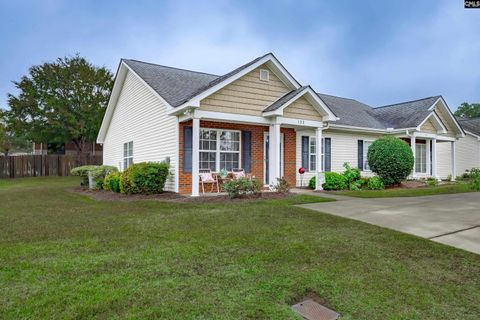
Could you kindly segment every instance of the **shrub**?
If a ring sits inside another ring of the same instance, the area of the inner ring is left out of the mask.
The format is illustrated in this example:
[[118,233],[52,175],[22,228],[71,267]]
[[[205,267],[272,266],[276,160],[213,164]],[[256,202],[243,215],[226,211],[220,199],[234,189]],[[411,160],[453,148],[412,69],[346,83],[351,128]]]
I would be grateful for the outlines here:
[[323,189],[326,190],[342,190],[346,189],[347,185],[347,179],[341,174],[333,172],[326,172],[325,175],[325,182],[323,185]]
[[164,162],[161,163],[147,162],[132,164],[122,174],[120,180],[120,191],[127,194],[147,194],[162,193],[164,190],[165,183],[169,173],[169,165]]
[[367,184],[367,188],[370,190],[382,190],[386,187],[380,177],[375,176],[371,178],[369,178]]
[[471,181],[470,185],[473,190],[475,190],[480,191],[480,175],[478,176],[477,176]]
[[289,193],[291,188],[290,185],[284,177],[280,177],[282,178],[277,178],[277,180],[276,184],[272,186],[273,191],[280,193]]
[[463,179],[475,179],[476,177],[480,177],[480,168],[473,168],[469,170],[466,170],[464,174],[462,176]]
[[399,184],[401,181],[406,179],[413,169],[414,163],[414,159],[412,151],[409,145],[404,141],[395,137],[382,137],[372,143],[368,150],[368,162],[372,171],[378,175],[381,178],[385,185],[390,185]]
[[106,176],[104,180],[103,185],[104,190],[109,190],[115,192],[120,192],[120,182],[121,174],[118,172],[112,172]]
[[432,178],[428,178],[425,182],[427,186],[431,187],[435,187],[439,185],[439,183],[437,179]]
[[316,176],[313,176],[309,181],[309,185],[308,183],[309,188],[314,189],[316,188]]
[[258,179],[254,179],[250,182],[252,182],[251,187],[251,192],[256,195],[262,194],[261,193],[263,189],[264,185],[263,181],[262,181]]
[[89,180],[88,176],[91,175],[95,183],[95,187],[100,189],[103,188],[103,183],[105,176],[113,172],[117,172],[119,170],[113,166],[102,165],[98,166],[94,165],[89,165],[85,166],[82,166],[71,169],[71,174],[75,176],[79,176],[83,178],[81,184],[83,186],[89,186]]
[[346,179],[348,184],[354,183],[355,182],[361,178],[360,171],[358,168],[352,168],[348,162],[347,162],[343,164],[344,169],[345,167],[344,175]]
[[237,198],[245,195],[253,190],[252,185],[253,187],[253,182],[250,180],[246,178],[238,178],[240,179],[235,179],[231,180],[224,184],[224,190],[226,191],[230,198]]

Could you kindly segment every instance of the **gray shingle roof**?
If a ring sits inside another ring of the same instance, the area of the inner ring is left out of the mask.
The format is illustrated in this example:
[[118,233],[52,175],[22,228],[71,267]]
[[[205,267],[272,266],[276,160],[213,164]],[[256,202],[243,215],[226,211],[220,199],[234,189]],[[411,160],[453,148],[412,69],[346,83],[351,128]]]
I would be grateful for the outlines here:
[[317,93],[320,97],[336,116],[341,118],[335,122],[335,124],[368,128],[385,129],[385,125],[379,120],[374,117],[371,113],[373,109],[369,106],[356,100],[352,99],[339,97],[325,94]]
[[292,98],[307,87],[306,85],[295,90],[293,90],[287,93],[274,102],[263,110],[263,112],[267,112],[276,110],[282,106]]
[[457,118],[457,119],[462,127],[463,127],[463,129],[472,133],[480,136],[480,117],[478,118],[469,119],[463,118]]
[[441,96],[434,96],[427,98],[411,101],[390,105],[374,108],[372,111],[372,115],[383,123],[388,128],[411,128],[416,127],[432,112],[428,110]]

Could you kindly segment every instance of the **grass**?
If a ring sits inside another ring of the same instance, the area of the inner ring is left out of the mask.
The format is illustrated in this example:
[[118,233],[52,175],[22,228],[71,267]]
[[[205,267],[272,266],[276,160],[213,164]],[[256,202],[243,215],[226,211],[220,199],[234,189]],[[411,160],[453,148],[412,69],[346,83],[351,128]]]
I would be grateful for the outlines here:
[[474,192],[471,186],[467,183],[461,182],[453,184],[447,184],[436,186],[430,187],[426,187],[410,189],[396,189],[374,190],[345,191],[336,192],[336,194],[349,196],[363,198],[374,198],[397,197],[410,197],[425,196],[447,194],[461,193],[470,192]]
[[320,197],[302,196],[281,200],[200,205],[189,203],[163,203],[154,201],[110,202],[99,201],[67,191],[80,181],[70,178],[38,178],[1,182],[0,191],[0,319],[87,319],[91,318],[234,319],[298,319],[288,305],[306,292],[314,291],[347,319],[479,319],[480,312],[480,256],[419,238],[355,221],[291,206],[296,203],[322,201]]

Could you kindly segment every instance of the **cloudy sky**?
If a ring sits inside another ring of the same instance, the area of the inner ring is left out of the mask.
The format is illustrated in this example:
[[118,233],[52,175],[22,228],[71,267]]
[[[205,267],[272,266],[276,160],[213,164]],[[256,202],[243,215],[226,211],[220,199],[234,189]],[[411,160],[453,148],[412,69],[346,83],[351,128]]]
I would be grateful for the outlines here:
[[46,0],[40,1],[0,0],[0,107],[5,107],[7,92],[15,92],[11,80],[17,80],[28,71],[29,66],[53,60],[57,57],[79,53],[98,65],[104,65],[115,71],[120,58],[129,58],[217,74],[222,74],[266,52],[273,52],[294,76],[303,84],[310,84],[319,92],[354,98],[372,106],[377,106],[440,94],[444,96],[453,110],[463,101],[480,102],[480,10],[464,9],[462,0],[386,1],[353,0],[319,1],[282,0],[270,1],[250,0],[236,1],[168,1]]

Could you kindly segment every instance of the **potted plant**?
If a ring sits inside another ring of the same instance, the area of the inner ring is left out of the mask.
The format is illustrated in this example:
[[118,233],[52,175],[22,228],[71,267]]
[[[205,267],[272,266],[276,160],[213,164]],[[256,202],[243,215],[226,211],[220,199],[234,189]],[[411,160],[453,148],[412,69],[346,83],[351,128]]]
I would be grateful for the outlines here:
[[221,169],[219,172],[219,176],[223,179],[225,179],[228,175],[228,171],[225,169]]

